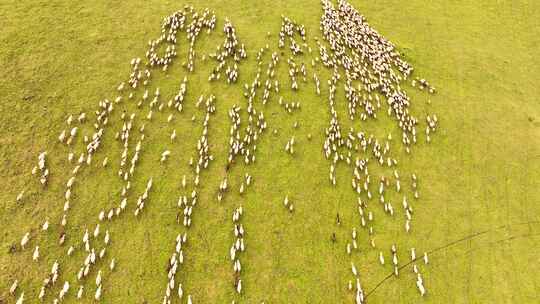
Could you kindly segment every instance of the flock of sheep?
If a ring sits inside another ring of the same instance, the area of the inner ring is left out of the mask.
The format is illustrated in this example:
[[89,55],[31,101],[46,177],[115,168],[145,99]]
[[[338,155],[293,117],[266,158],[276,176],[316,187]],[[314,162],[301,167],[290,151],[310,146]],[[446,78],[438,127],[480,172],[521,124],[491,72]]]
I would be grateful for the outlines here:
[[[377,246],[373,210],[380,208],[388,217],[402,217],[404,230],[408,233],[412,230],[414,201],[419,199],[418,179],[414,173],[401,180],[397,159],[390,149],[395,146],[392,134],[379,138],[358,128],[343,129],[335,106],[337,89],[344,88],[350,121],[376,120],[379,112],[386,107],[386,112],[401,130],[401,141],[406,152],[410,153],[419,136],[417,129],[421,122],[409,111],[410,99],[402,87],[413,71],[412,67],[403,60],[393,44],[368,25],[364,17],[344,0],[339,0],[336,6],[327,0],[322,0],[323,14],[319,25],[323,39],[315,38],[318,52],[308,46],[305,27],[283,16],[277,47],[273,52],[268,44],[256,53],[257,71],[253,80],[242,86],[245,105],[235,105],[227,111],[231,124],[226,170],[227,174],[242,162],[247,166],[256,162],[257,144],[268,128],[264,113],[268,102],[274,100],[289,116],[301,109],[300,101],[285,101],[279,92],[284,84],[277,79],[277,70],[281,62],[287,63],[290,88],[294,93],[313,80],[316,96],[321,95],[321,89],[328,89],[327,107],[331,115],[322,145],[322,152],[329,163],[329,183],[335,187],[337,166],[341,163],[350,169],[352,190],[357,195],[358,227],[353,228],[345,250],[351,261],[352,276],[347,285],[356,304],[364,303],[368,295],[362,285],[360,271],[353,261],[359,242],[365,241],[374,250],[378,251],[379,263],[385,268],[385,259],[390,259],[393,273],[397,277],[401,268],[396,244],[386,250]],[[153,73],[167,72],[177,59],[177,45],[181,40],[180,34],[184,33],[189,46],[187,62],[181,63],[187,74],[194,72],[196,59],[214,58],[218,63],[209,76],[208,81],[219,80],[223,71],[228,84],[237,83],[241,61],[247,58],[245,46],[239,43],[234,25],[227,19],[224,26],[225,41],[212,53],[199,55],[194,49],[197,38],[205,28],[209,35],[216,27],[216,15],[208,9],[198,12],[191,5],[163,19],[161,36],[149,42],[146,58],[133,58],[128,80],[118,85],[116,99],[100,101],[92,116],[84,113],[68,116],[65,130],[61,131],[57,140],[68,148],[67,162],[71,165],[64,190],[62,215],[58,222],[59,229],[58,246],[66,247],[65,254],[81,265],[76,275],[60,274],[68,257],[57,258],[36,294],[40,302],[49,299],[54,303],[59,303],[72,293],[78,300],[89,294],[98,302],[107,294],[102,284],[116,267],[116,259],[109,248],[112,238],[108,226],[127,216],[141,217],[152,193],[153,179],[147,179],[144,191],[135,199],[131,198],[132,184],[140,158],[145,149],[145,127],[152,125],[154,112],[168,113],[167,124],[182,114],[188,88],[188,76],[184,77],[176,94],[165,102],[159,88],[149,91]],[[207,169],[214,159],[209,141],[209,122],[216,109],[216,95],[193,97],[195,106],[206,108],[201,131],[196,144],[196,157],[189,160],[194,178],[188,182],[185,174],[181,180],[182,192],[177,201],[178,211],[176,221],[185,227],[172,244],[163,296],[163,304],[179,301],[195,302],[193,295],[185,293],[179,274],[182,270],[192,218],[200,196],[201,172]],[[122,127],[115,134],[115,139],[122,147],[118,175],[122,185],[116,205],[100,211],[81,236],[70,235],[68,223],[74,192],[85,184],[77,176],[91,165],[94,158],[103,156],[98,166],[109,171],[109,158],[101,148],[102,139],[108,132],[111,119],[119,119]],[[234,275],[234,290],[240,296],[243,292],[241,274],[242,267],[241,258],[246,248],[245,229],[242,223],[244,208],[241,204],[233,213],[232,224],[234,236],[229,254]],[[33,248],[32,261],[39,262],[43,253],[37,241],[37,234],[48,233],[48,226],[57,224],[46,219],[39,229],[25,232],[18,247],[15,243],[9,251],[16,254]],[[422,297],[427,293],[418,261],[428,264],[427,252],[417,256],[415,248],[409,248],[410,258],[416,278],[415,286]],[[39,176],[39,182],[46,188],[50,171],[47,161],[48,152],[41,152],[32,174]],[[21,304],[26,300],[24,289],[15,278],[8,292]],[[437,115],[426,116],[426,142],[438,128]],[[225,176],[217,190],[217,201],[223,201],[230,191],[229,180]],[[417,78],[410,84],[433,95],[436,90],[426,80]],[[252,175],[245,174],[238,190],[241,196],[252,184]],[[321,81],[314,69],[320,65],[332,73],[327,82]],[[294,135],[285,143],[285,152],[294,157],[296,140]],[[167,149],[155,157],[162,163],[167,162],[176,151]],[[286,196],[282,203],[289,212],[294,212],[294,203]],[[83,126],[91,121],[93,132],[82,135]],[[17,204],[25,201],[25,191],[16,196]],[[78,251],[83,251],[83,260],[77,261],[73,254]],[[400,195],[401,207],[388,197]],[[128,114],[128,103],[136,104],[136,109]],[[176,140],[177,134],[175,129],[170,135],[171,144]],[[311,65],[314,72],[312,77],[307,76]],[[377,176],[372,172],[377,171],[388,172]],[[95,273],[95,283],[88,279]],[[284,59],[287,48],[291,53]]]

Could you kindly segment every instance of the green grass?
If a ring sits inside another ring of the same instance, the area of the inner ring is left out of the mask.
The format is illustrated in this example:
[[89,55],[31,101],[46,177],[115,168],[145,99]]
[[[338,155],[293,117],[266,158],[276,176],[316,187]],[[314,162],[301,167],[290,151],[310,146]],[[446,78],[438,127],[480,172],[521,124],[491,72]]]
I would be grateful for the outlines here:
[[[401,220],[389,220],[376,213],[377,245],[385,251],[395,241],[402,261],[407,260],[407,248],[414,246],[419,252],[430,251],[479,232],[485,233],[434,252],[423,272],[428,293],[424,300],[419,297],[410,268],[404,269],[398,279],[390,278],[369,295],[369,303],[539,303],[540,219],[540,90],[536,82],[540,71],[538,14],[540,3],[532,1],[385,1],[350,1],[382,35],[395,43],[415,69],[415,75],[425,77],[439,89],[434,97],[410,89],[413,112],[421,119],[435,112],[441,124],[430,145],[419,144],[410,155],[398,153],[402,175],[415,171],[420,179],[421,199],[415,205],[412,233],[405,235]],[[131,205],[152,175],[155,185],[141,218],[134,218],[131,213],[107,226],[113,239],[106,255],[117,258],[117,271],[105,274],[103,303],[161,303],[166,281],[165,264],[173,249],[175,236],[184,229],[174,221],[182,174],[192,174],[187,164],[202,129],[203,110],[194,108],[194,99],[204,93],[217,95],[217,111],[210,119],[209,143],[216,159],[202,175],[201,198],[197,206],[186,251],[186,265],[177,276],[196,303],[220,303],[234,300],[232,267],[227,254],[232,241],[231,212],[240,204],[244,205],[247,250],[242,257],[244,290],[240,303],[341,303],[353,301],[346,287],[350,275],[350,258],[344,251],[352,227],[359,227],[355,195],[350,189],[350,169],[338,165],[338,186],[334,189],[328,182],[329,162],[323,158],[322,144],[329,117],[326,87],[322,97],[315,97],[313,83],[301,88],[296,99],[302,101],[302,109],[291,116],[278,107],[275,97],[264,110],[270,130],[259,141],[256,164],[235,166],[229,179],[233,191],[219,204],[214,193],[224,175],[230,122],[226,113],[234,103],[246,108],[240,87],[206,81],[215,62],[197,64],[197,72],[189,78],[185,113],[176,116],[173,125],[165,124],[167,114],[155,113],[135,176]],[[74,303],[74,278],[84,255],[80,250],[71,258],[57,244],[64,186],[68,178],[67,149],[56,140],[68,114],[94,111],[99,100],[116,98],[116,85],[128,77],[130,58],[144,55],[147,41],[156,37],[163,17],[184,6],[184,1],[128,1],[121,3],[100,0],[77,3],[69,1],[3,1],[0,5],[0,220],[0,302],[15,303],[6,290],[16,278],[30,303],[36,302],[40,285],[55,259],[62,261],[60,282],[72,280],[72,289],[65,303]],[[276,50],[281,13],[306,25],[309,41],[320,35],[318,24],[322,10],[318,1],[197,1],[196,7],[216,10],[218,27],[211,35],[201,34],[196,50],[211,50],[223,41],[222,24],[226,16],[236,25],[239,40],[247,46],[249,59],[241,64],[239,85],[254,78],[256,50],[268,43]],[[93,229],[100,209],[118,204],[121,184],[116,175],[121,147],[112,137],[119,124],[113,121],[90,170],[86,168],[78,178],[68,224],[68,244],[78,241],[86,227]],[[366,233],[361,233],[360,250],[351,257],[360,270],[364,290],[370,291],[392,271],[388,263],[383,267],[378,264],[376,251],[369,249]],[[159,86],[164,97],[175,93],[185,73],[179,66],[188,51],[180,42],[178,59],[169,74],[154,77],[152,87]],[[30,173],[40,151],[48,150],[51,172],[50,185],[44,190]],[[31,261],[32,249],[8,255],[8,247],[29,230],[34,230],[30,248],[39,243],[42,257],[38,264]],[[392,131],[397,145],[395,124],[383,119],[366,127],[382,136]],[[239,178],[249,171],[255,182],[243,197],[238,196]],[[284,144],[294,134],[298,141],[295,157],[283,153]],[[293,215],[285,211],[281,202],[287,193],[297,208]],[[343,92],[337,95],[341,121],[347,127]],[[174,152],[166,165],[158,165],[159,154],[168,147]],[[35,232],[47,217],[53,224],[48,234]],[[179,135],[175,145],[170,144],[168,137],[174,125]],[[95,167],[107,155],[111,162],[108,170]],[[23,188],[27,194],[21,206],[14,199]],[[94,289],[95,271],[86,284],[87,292]],[[334,225],[337,211],[342,215],[342,226]],[[280,73],[285,74],[286,62],[281,58]],[[321,83],[328,79],[328,72],[321,72]],[[338,243],[329,241],[335,231]],[[296,131],[292,126],[296,120],[301,125]],[[91,126],[87,123],[83,131],[89,134]],[[83,302],[93,302],[87,293]],[[83,147],[79,136],[76,147]]]

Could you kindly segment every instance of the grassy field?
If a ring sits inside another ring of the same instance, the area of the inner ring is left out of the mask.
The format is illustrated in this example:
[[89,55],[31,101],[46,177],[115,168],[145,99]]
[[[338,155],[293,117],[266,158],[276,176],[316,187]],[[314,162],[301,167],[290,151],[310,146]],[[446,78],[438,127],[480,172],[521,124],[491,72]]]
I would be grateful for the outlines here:
[[[361,234],[360,251],[352,254],[370,303],[540,303],[540,155],[540,89],[536,82],[540,64],[537,53],[540,48],[540,1],[356,1],[351,2],[383,36],[395,43],[415,69],[415,76],[425,77],[439,89],[435,96],[410,89],[413,112],[420,118],[436,112],[441,125],[428,146],[422,141],[410,155],[400,153],[400,172],[416,172],[420,179],[421,198],[416,205],[411,234],[404,233],[402,222],[379,217],[375,223],[378,247],[385,249],[396,242],[403,260],[407,260],[407,248],[414,247],[420,252],[431,251],[430,264],[422,269],[428,296],[420,298],[409,267],[397,278],[384,279],[393,271],[389,264],[381,266],[365,235]],[[291,115],[279,108],[275,99],[264,109],[270,130],[259,141],[256,164],[235,166],[229,178],[233,191],[219,204],[214,194],[224,176],[230,123],[227,112],[234,103],[246,108],[240,85],[254,79],[256,51],[267,43],[275,50],[282,14],[306,25],[308,42],[321,35],[318,24],[322,10],[318,1],[201,1],[192,3],[199,9],[214,9],[219,21],[213,34],[201,34],[196,50],[212,50],[223,42],[222,23],[227,16],[236,27],[239,40],[246,45],[249,59],[241,64],[239,84],[209,83],[206,78],[216,62],[201,62],[189,77],[186,110],[168,126],[165,113],[157,113],[147,128],[148,137],[135,178],[133,196],[141,194],[148,178],[153,177],[154,187],[142,217],[129,216],[108,226],[113,241],[106,254],[117,259],[117,270],[105,273],[103,303],[160,303],[167,283],[165,268],[177,234],[185,229],[175,221],[182,174],[192,174],[187,161],[196,154],[195,145],[202,129],[203,110],[192,106],[199,94],[214,94],[217,98],[217,111],[210,119],[209,142],[216,159],[202,175],[201,192],[186,252],[186,263],[178,276],[196,303],[248,302],[252,303],[352,303],[352,294],[347,289],[351,259],[344,250],[352,228],[358,226],[355,195],[350,188],[350,169],[338,166],[338,184],[334,189],[328,181],[329,164],[321,150],[329,117],[326,88],[318,98],[311,82],[294,97],[302,102],[302,110]],[[16,303],[7,290],[16,278],[30,303],[37,303],[37,293],[54,260],[62,261],[60,282],[74,280],[84,253],[79,251],[69,258],[57,242],[63,203],[63,190],[68,177],[67,148],[56,140],[69,114],[94,111],[99,100],[116,98],[116,86],[130,74],[129,60],[145,54],[147,41],[158,36],[162,18],[183,7],[183,1],[4,1],[0,1],[0,221],[0,303]],[[108,170],[93,168],[79,175],[68,224],[72,242],[97,223],[99,210],[118,204],[121,182],[116,176],[122,146],[113,140],[113,130],[122,126],[115,121],[94,160],[97,165],[107,155],[112,162]],[[230,217],[237,206],[244,205],[247,249],[242,258],[244,293],[238,298],[233,289],[233,273],[228,254],[233,238]],[[176,63],[168,74],[154,77],[153,88],[160,86],[163,95],[174,95],[185,72]],[[49,186],[43,190],[31,172],[40,152],[47,150],[51,174]],[[382,137],[390,131],[398,138],[395,124],[382,120],[366,127]],[[27,250],[10,254],[8,248],[30,230],[34,235]],[[253,176],[254,183],[243,196],[238,195],[239,179],[247,172]],[[283,146],[293,134],[298,142],[294,157],[283,152]],[[167,164],[159,165],[159,154],[168,147],[173,152]],[[287,194],[296,205],[292,215],[281,204]],[[32,262],[32,248],[39,243],[41,250],[40,263]],[[53,223],[47,234],[36,232],[46,218]],[[64,303],[74,303],[75,282]],[[179,134],[173,145],[168,138],[173,127]],[[14,201],[23,188],[26,194],[22,204]],[[94,272],[87,284],[87,291],[94,290]],[[178,58],[186,58],[187,48],[180,46]],[[281,62],[280,79],[285,79],[285,62]],[[336,212],[341,215],[341,226],[335,224]],[[329,74],[321,70],[321,79],[325,82]],[[88,293],[82,303],[94,302]],[[337,107],[345,114],[344,101]],[[88,122],[82,132],[92,130]],[[336,244],[329,239],[336,232]]]

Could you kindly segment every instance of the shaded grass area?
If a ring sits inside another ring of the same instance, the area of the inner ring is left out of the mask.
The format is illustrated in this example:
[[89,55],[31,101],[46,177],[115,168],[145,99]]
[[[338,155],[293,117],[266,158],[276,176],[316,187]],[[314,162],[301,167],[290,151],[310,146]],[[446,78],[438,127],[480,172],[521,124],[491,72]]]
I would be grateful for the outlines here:
[[[539,44],[538,3],[523,1],[450,1],[375,1],[351,1],[376,29],[396,44],[416,70],[415,75],[427,78],[439,89],[434,97],[409,89],[413,101],[412,110],[420,118],[436,112],[441,124],[430,145],[419,144],[410,155],[399,153],[401,174],[416,172],[420,179],[421,199],[416,203],[412,234],[405,235],[400,221],[387,219],[376,213],[377,245],[384,250],[396,242],[404,260],[410,246],[426,252],[482,231],[488,232],[434,253],[423,273],[428,296],[419,300],[412,272],[404,269],[399,279],[390,278],[369,296],[370,303],[394,302],[471,303],[534,303],[538,301],[539,244],[540,110],[536,80],[540,68],[536,54]],[[230,123],[226,113],[233,104],[245,106],[240,87],[206,82],[215,62],[197,63],[198,73],[189,76],[185,113],[176,116],[172,125],[165,124],[167,114],[157,113],[147,129],[148,136],[135,177],[133,196],[142,192],[147,179],[152,176],[156,184],[141,218],[127,217],[109,226],[113,241],[108,253],[118,259],[117,271],[104,277],[104,302],[109,303],[154,303],[161,300],[166,282],[165,264],[180,228],[174,220],[181,176],[193,172],[187,164],[202,129],[203,110],[193,106],[200,93],[217,95],[217,112],[210,120],[210,145],[216,159],[202,177],[201,198],[190,233],[185,265],[179,277],[197,304],[223,302],[234,299],[232,269],[227,253],[233,239],[230,217],[235,206],[244,204],[247,251],[243,257],[244,303],[342,303],[353,299],[346,289],[350,274],[350,260],[344,249],[352,227],[359,227],[355,195],[350,189],[350,171],[344,166],[338,166],[338,187],[332,188],[328,181],[328,163],[322,155],[322,143],[329,118],[326,89],[316,98],[312,81],[295,94],[283,93],[302,102],[302,111],[287,115],[278,105],[275,96],[264,110],[270,128],[258,145],[257,162],[252,166],[237,165],[230,174],[232,192],[219,204],[214,193],[224,175]],[[37,297],[38,288],[55,259],[63,261],[60,281],[74,278],[83,253],[76,253],[73,262],[57,244],[63,188],[68,178],[67,149],[56,142],[68,114],[94,110],[99,99],[114,99],[116,85],[128,76],[130,58],[144,55],[147,40],[157,37],[162,18],[185,4],[171,1],[73,3],[64,1],[5,1],[0,6],[0,63],[4,70],[0,75],[0,217],[2,221],[0,261],[0,298],[14,302],[6,293],[12,281],[17,278],[32,304]],[[268,43],[276,49],[281,13],[307,26],[308,40],[320,35],[318,25],[321,10],[318,1],[259,1],[257,5],[244,1],[198,1],[196,7],[215,9],[219,26],[210,36],[202,33],[196,50],[212,50],[224,40],[221,30],[225,16],[232,20],[241,42],[246,44],[249,60],[241,64],[239,85],[254,78],[256,50]],[[111,138],[120,124],[114,121],[91,168],[79,176],[68,226],[73,239],[95,225],[100,210],[117,204],[121,182],[116,176],[121,146]],[[377,264],[377,252],[370,249],[365,234],[354,259],[360,271],[365,291],[370,291],[393,270]],[[52,222],[51,233],[39,235],[30,245],[39,243],[43,255],[40,263],[31,262],[31,250],[9,255],[6,248],[31,229],[35,236],[37,228],[47,218]],[[50,151],[51,183],[44,191],[30,172],[42,150]],[[173,95],[185,73],[178,64],[167,74],[153,80],[165,96]],[[383,118],[364,127],[382,136],[392,131],[397,145],[397,127]],[[243,197],[238,196],[239,179],[247,171],[255,182]],[[294,158],[282,152],[285,142],[294,134],[298,142]],[[337,99],[343,125],[347,126],[345,99],[341,91]],[[160,152],[169,147],[173,153],[167,165],[157,165]],[[295,214],[287,213],[281,203],[286,194],[295,202]],[[108,171],[96,168],[105,156],[114,161]],[[20,190],[27,189],[22,207],[14,202]],[[173,146],[167,137],[174,127],[180,135]],[[187,47],[180,45],[178,62],[186,58]],[[285,83],[285,63],[282,57],[280,80]],[[334,225],[337,212],[342,218],[341,226]],[[333,232],[338,236],[335,244],[329,240]],[[321,83],[329,77],[321,70]],[[73,293],[64,302],[74,303]],[[292,126],[296,120],[300,126],[296,131]],[[83,302],[92,302],[88,294]]]

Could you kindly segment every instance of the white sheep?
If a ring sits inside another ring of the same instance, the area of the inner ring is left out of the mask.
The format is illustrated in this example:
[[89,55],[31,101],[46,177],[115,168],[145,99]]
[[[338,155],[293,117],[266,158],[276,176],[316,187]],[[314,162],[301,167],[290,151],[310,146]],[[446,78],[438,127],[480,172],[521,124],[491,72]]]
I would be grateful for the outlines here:
[[77,299],[81,299],[83,295],[84,287],[82,286],[81,285],[77,293]]
[[101,298],[102,291],[102,287],[103,286],[99,285],[95,293],[95,296],[94,297],[96,301],[99,301]]
[[178,286],[178,296],[180,300],[183,296],[183,291],[181,282]]
[[12,295],[14,295],[16,290],[18,286],[18,280],[15,280],[11,286],[9,292]]
[[38,298],[40,301],[44,298],[45,294],[45,288],[46,287],[42,286],[39,293]]
[[239,278],[236,289],[238,294],[240,294],[242,289],[242,280],[240,279]]
[[99,270],[95,280],[96,286],[99,286],[97,287],[101,286],[102,276],[101,277],[102,272],[103,271]]
[[160,161],[162,163],[167,160],[168,157],[170,156],[171,152],[170,150],[166,150],[162,153]]
[[16,303],[17,304],[23,304],[24,302],[24,292],[22,292]]
[[424,296],[426,292],[425,288],[422,283],[421,281],[417,281],[416,284],[419,291],[422,297],[423,296]]
[[37,261],[40,255],[39,252],[39,246],[36,246],[34,251],[33,254],[33,261]]
[[18,194],[16,198],[16,202],[20,202],[23,198],[24,192],[25,192],[24,190],[22,191]]
[[23,237],[21,240],[20,244],[21,244],[22,249],[24,249],[26,245],[29,241],[30,237],[30,233],[27,232]]

